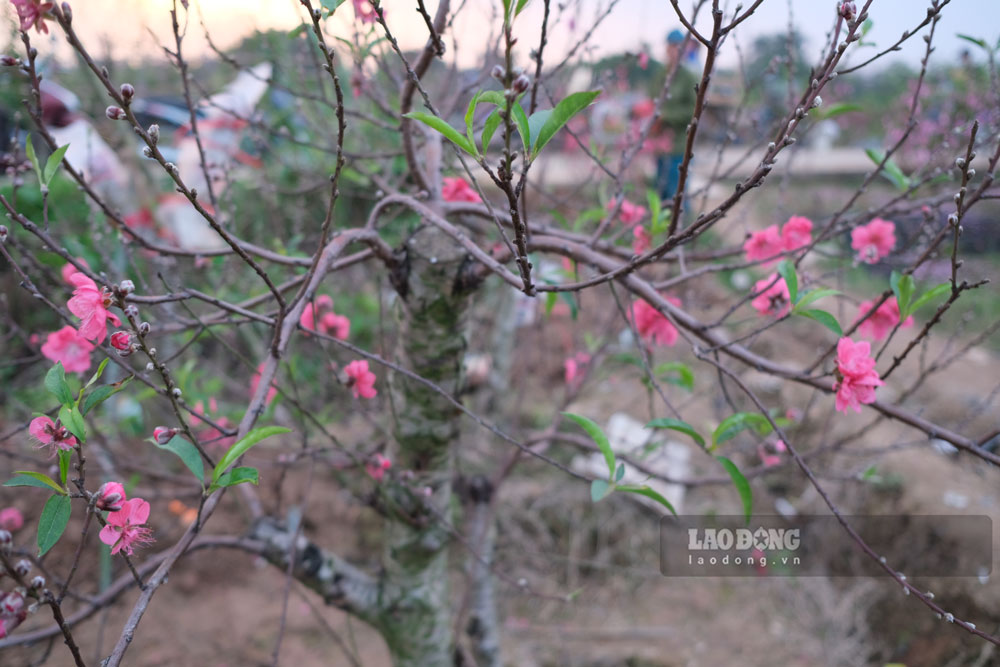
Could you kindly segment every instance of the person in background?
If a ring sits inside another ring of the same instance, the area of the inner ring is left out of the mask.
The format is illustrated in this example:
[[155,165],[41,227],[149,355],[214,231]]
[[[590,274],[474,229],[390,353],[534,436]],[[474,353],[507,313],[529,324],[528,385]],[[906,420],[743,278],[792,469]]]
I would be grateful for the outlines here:
[[[675,29],[668,34],[666,40],[666,60],[662,76],[652,78],[654,89],[649,92],[654,100],[660,95],[663,83],[676,62],[677,70],[669,89],[669,93],[660,108],[660,118],[650,135],[663,152],[658,152],[656,158],[656,175],[655,188],[662,200],[671,200],[676,193],[679,182],[679,168],[682,162],[686,139],[686,130],[694,111],[696,97],[695,88],[697,81],[694,74],[684,65],[684,55],[681,51],[684,41],[684,33]],[[694,55],[689,51],[688,56]]]

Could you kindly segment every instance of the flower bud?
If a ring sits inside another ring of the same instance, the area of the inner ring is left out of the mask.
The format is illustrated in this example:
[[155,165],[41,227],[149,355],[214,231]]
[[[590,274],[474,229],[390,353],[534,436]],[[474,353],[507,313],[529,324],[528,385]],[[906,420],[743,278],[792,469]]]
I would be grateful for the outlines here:
[[127,304],[123,310],[124,314],[129,318],[134,318],[138,316],[138,308],[133,304]]
[[132,85],[128,83],[123,83],[120,88],[120,93],[122,97],[126,103],[130,101],[134,97],[135,93],[135,89]]
[[174,387],[171,392],[173,396],[179,398],[182,394],[182,390],[178,387]]
[[491,71],[491,75],[494,79],[501,80],[503,79],[505,73],[503,67],[499,65],[495,65]]
[[110,341],[112,347],[119,351],[129,351],[131,346],[131,333],[124,331],[119,331],[112,334]]
[[24,600],[21,594],[16,591],[12,591],[3,598],[2,604],[0,604],[0,611],[12,616],[19,614],[23,608],[24,604]]
[[124,280],[119,284],[119,288],[122,293],[127,295],[133,293],[135,290],[135,286],[133,280]]
[[151,124],[148,129],[147,132],[152,143],[155,144],[158,142],[160,135],[160,129],[158,124]]
[[849,21],[853,20],[857,11],[855,3],[852,1],[845,1],[840,4],[838,11],[841,17]]
[[26,576],[30,572],[32,568],[30,561],[23,559],[18,561],[15,565],[14,570],[16,574],[22,577]]
[[147,158],[153,158],[153,153],[152,149],[148,146],[144,146],[146,147],[143,147],[142,152],[143,156]]
[[530,78],[525,74],[521,74],[515,78],[512,84],[512,87],[515,93],[519,94],[525,92],[530,85]]
[[19,60],[15,57],[5,54],[0,57],[0,65],[9,67],[19,65]]
[[[116,511],[120,510],[126,498],[126,496],[123,485],[119,482],[107,482],[101,486],[97,494],[98,497],[95,504],[98,509],[109,511]],[[157,428],[154,432],[154,438],[157,438],[156,434]]]
[[44,588],[46,581],[44,577],[40,575],[35,575],[37,576],[33,577],[30,583],[30,587],[33,589],[40,589]]
[[160,426],[155,428],[153,432],[153,437],[157,444],[164,445],[170,441],[179,431],[179,429]]
[[142,322],[139,326],[138,330],[140,334],[144,336],[149,334],[151,329],[149,322]]
[[108,106],[106,109],[106,115],[109,119],[116,120],[124,120],[128,117],[125,112],[122,108],[115,106]]
[[0,546],[2,546],[10,544],[12,540],[12,535],[9,531],[5,530],[0,530]]
[[67,2],[63,2],[61,6],[65,19],[67,23],[71,23],[73,18],[73,13],[70,4]]
[[9,231],[7,227],[3,225],[0,225],[0,242],[6,242],[8,235]]

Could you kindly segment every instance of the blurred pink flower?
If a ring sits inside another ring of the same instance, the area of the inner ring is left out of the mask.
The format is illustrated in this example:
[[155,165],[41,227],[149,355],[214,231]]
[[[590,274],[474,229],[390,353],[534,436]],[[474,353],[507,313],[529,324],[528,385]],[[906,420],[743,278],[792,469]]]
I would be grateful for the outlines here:
[[[251,380],[251,395],[256,393],[261,380],[261,375],[265,362],[261,362],[258,366],[254,375]],[[269,405],[276,395],[278,390],[272,384],[267,393],[265,400],[265,405]]]
[[300,318],[300,326],[307,330],[315,330],[317,315],[319,319],[319,332],[340,339],[345,339],[349,336],[350,326],[350,320],[345,316],[339,315],[333,312],[333,299],[327,295],[321,295],[312,303],[307,303]]
[[43,2],[40,0],[10,0],[17,12],[20,24],[19,29],[23,32],[27,32],[33,25],[37,32],[48,34],[48,27],[44,22],[45,18],[43,15],[50,11],[54,6],[54,2]]
[[[900,311],[896,297],[891,297],[880,306],[872,315],[862,322],[859,328],[860,333],[875,340],[882,340],[900,321]],[[859,311],[857,319],[860,319],[872,310],[875,301],[863,301],[859,306]],[[910,315],[901,326],[905,327],[913,326],[914,320]]]
[[851,232],[852,248],[858,252],[858,259],[869,264],[874,264],[891,252],[896,244],[895,229],[894,223],[876,217],[870,223],[856,228]]
[[764,229],[753,232],[745,242],[743,246],[747,261],[754,262],[768,258],[774,258],[762,265],[766,266],[779,259],[775,256],[784,251],[784,243],[777,225],[772,225]]
[[0,511],[0,529],[11,532],[15,532],[23,527],[24,521],[22,513],[15,507],[7,507]]
[[[67,262],[61,269],[61,276],[64,281],[69,284],[73,284],[70,278],[73,274],[77,273],[78,269],[71,263]],[[90,266],[83,258],[76,258],[76,261],[86,267]]]
[[[675,344],[678,338],[678,331],[665,315],[661,313],[653,306],[644,300],[638,298],[633,304],[629,314],[641,338],[648,340],[657,345],[664,345],[671,346]],[[676,306],[680,306],[681,302],[673,297],[665,297],[667,301]]]
[[120,326],[120,320],[107,310],[111,303],[109,294],[106,289],[98,290],[96,283],[84,274],[77,272],[69,275],[69,280],[76,288],[67,305],[70,311],[82,320],[79,329],[80,335],[87,339],[100,343],[107,336],[106,321],[110,320],[115,326]]
[[353,0],[353,6],[356,18],[360,20],[363,23],[374,23],[377,19],[377,13],[372,3],[368,0]]
[[647,69],[649,62],[649,53],[645,51],[640,52],[637,59],[638,65],[643,70]]
[[812,228],[812,222],[808,218],[799,216],[791,216],[781,230],[781,237],[784,250],[794,250],[809,244],[812,240],[811,234]]
[[[629,202],[627,199],[622,201],[618,216],[622,223],[630,227],[641,221],[646,215],[648,211],[645,207]],[[616,202],[613,200],[608,203],[607,209],[609,212],[614,210]]]
[[590,355],[584,352],[580,352],[572,357],[565,359],[564,364],[564,370],[565,382],[567,386],[572,387],[577,384],[582,378],[585,366],[589,363],[591,359]]
[[144,499],[134,498],[124,502],[120,510],[109,513],[106,520],[106,524],[99,533],[100,540],[111,548],[112,556],[123,550],[129,555],[133,555],[133,547],[153,542],[150,529],[144,525],[148,519],[150,511],[150,505]]
[[373,460],[366,463],[365,466],[366,471],[375,481],[379,482],[383,481],[385,473],[392,465],[391,460],[379,453],[375,453]]
[[31,421],[29,425],[29,434],[41,444],[37,448],[50,447],[50,456],[54,456],[57,449],[70,450],[77,444],[76,438],[63,426],[58,427],[48,416],[40,416]]
[[632,248],[634,254],[639,255],[647,251],[651,246],[652,242],[652,238],[643,225],[636,225],[633,229],[633,243]]
[[781,457],[776,454],[768,453],[763,444],[762,444],[757,447],[758,454],[762,462],[765,467],[773,467],[781,464],[782,460]]
[[45,342],[41,347],[42,355],[54,362],[61,362],[66,372],[76,372],[81,373],[87,371],[91,365],[91,359],[90,354],[95,346],[85,338],[80,335],[72,326],[66,325],[62,329],[48,334]]
[[866,341],[856,343],[847,337],[840,339],[837,346],[837,380],[833,387],[836,392],[836,409],[846,413],[849,407],[860,413],[860,404],[869,404],[875,401],[875,388],[884,384],[875,369],[876,362],[870,355],[870,344]]
[[[202,401],[198,401],[194,406],[195,418],[206,423],[205,428],[198,430],[197,437],[202,441],[216,447],[227,449],[235,442],[235,436],[226,436],[223,431],[207,423],[205,418],[209,416],[205,409]],[[220,427],[224,429],[229,429],[233,426],[226,416],[213,417],[213,421]],[[216,414],[219,410],[217,400],[210,396],[208,405],[211,413]]]
[[454,202],[468,202],[477,203],[482,201],[481,197],[471,185],[462,178],[458,177],[443,177],[442,197],[445,201]]
[[349,377],[348,384],[352,389],[355,398],[362,397],[368,399],[374,398],[377,394],[374,385],[376,378],[375,374],[369,370],[368,360],[356,360],[349,363],[345,368],[345,374]]
[[767,277],[756,282],[753,288],[754,293],[761,292],[751,302],[752,307],[756,309],[761,316],[771,315],[780,317],[787,313],[790,305],[790,295],[788,287],[784,279],[774,273]]

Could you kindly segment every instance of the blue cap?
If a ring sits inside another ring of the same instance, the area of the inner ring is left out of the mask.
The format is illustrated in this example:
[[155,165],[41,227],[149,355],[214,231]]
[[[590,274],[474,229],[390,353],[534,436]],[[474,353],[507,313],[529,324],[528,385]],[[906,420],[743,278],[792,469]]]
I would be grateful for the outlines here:
[[668,44],[681,44],[684,40],[684,35],[679,29],[673,29],[667,36],[666,40]]

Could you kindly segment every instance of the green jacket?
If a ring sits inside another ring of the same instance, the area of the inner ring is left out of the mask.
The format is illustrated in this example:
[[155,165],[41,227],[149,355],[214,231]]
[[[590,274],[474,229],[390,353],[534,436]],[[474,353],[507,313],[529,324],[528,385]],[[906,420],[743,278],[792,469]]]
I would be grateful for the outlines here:
[[[696,98],[695,87],[699,80],[682,62],[678,68],[670,87],[669,95],[663,102],[660,108],[660,118],[658,127],[654,128],[655,134],[674,133],[675,142],[684,134],[694,112]],[[651,99],[656,99],[661,92],[666,77],[669,73],[669,69],[661,64],[656,76],[652,76],[649,92]]]

